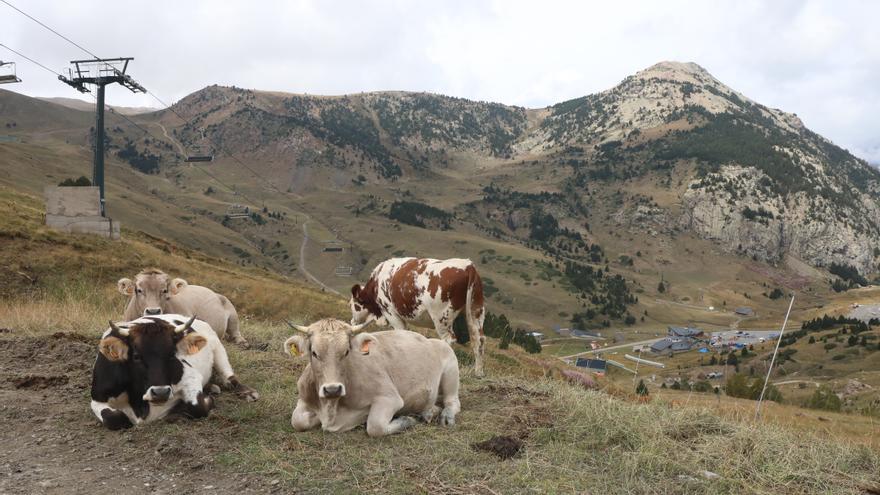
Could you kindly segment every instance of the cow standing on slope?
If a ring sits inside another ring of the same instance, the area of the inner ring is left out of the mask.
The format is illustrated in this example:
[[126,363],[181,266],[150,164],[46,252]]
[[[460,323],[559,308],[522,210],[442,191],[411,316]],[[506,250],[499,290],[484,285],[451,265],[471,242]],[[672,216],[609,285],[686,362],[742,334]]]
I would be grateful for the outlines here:
[[131,298],[124,313],[124,319],[130,321],[145,316],[164,314],[180,314],[188,317],[197,315],[208,323],[218,335],[225,336],[227,340],[243,345],[247,344],[246,339],[241,335],[237,311],[228,298],[205,287],[188,284],[186,280],[179,278],[172,279],[162,271],[155,268],[147,268],[138,273],[133,281],[128,278],[123,278],[118,281],[118,292]]
[[356,325],[375,319],[383,318],[396,330],[406,330],[406,320],[414,320],[427,311],[433,323],[438,336],[450,344],[454,341],[453,324],[456,317],[463,311],[465,315],[475,359],[474,371],[477,376],[483,376],[483,357],[485,337],[483,331],[484,312],[482,282],[473,263],[466,259],[443,259],[411,258],[393,258],[380,263],[373,271],[364,286],[353,285],[350,303],[352,314],[351,324]]

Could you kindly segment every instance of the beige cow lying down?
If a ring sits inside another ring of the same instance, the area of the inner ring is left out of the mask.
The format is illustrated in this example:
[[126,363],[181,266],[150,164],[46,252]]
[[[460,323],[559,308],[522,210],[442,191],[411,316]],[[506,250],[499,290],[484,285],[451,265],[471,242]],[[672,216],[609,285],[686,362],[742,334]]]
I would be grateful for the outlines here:
[[118,291],[130,299],[124,314],[125,321],[132,321],[144,316],[164,314],[178,314],[190,317],[195,316],[207,322],[218,335],[238,344],[247,344],[246,339],[240,334],[238,313],[228,298],[205,287],[188,284],[186,280],[179,278],[172,279],[162,271],[155,268],[146,268],[136,275],[135,279],[123,278],[118,281]]
[[458,363],[452,348],[442,340],[430,339],[413,332],[387,331],[357,334],[368,324],[353,326],[335,319],[324,319],[307,326],[290,325],[302,333],[290,337],[285,343],[286,353],[310,360],[298,381],[299,397],[291,418],[292,427],[299,432],[319,427],[326,431],[346,431],[366,423],[367,434],[373,437],[397,433],[417,423],[415,416],[428,423],[438,414],[440,424],[452,426],[460,409]]

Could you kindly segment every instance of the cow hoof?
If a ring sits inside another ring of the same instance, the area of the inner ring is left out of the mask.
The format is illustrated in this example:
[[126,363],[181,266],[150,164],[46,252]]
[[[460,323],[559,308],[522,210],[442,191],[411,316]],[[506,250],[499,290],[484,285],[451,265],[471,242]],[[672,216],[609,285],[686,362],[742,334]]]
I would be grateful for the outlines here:
[[422,420],[426,423],[431,423],[436,416],[440,413],[441,409],[440,407],[435,405],[431,410],[424,412],[421,416]]
[[455,425],[455,414],[448,409],[443,409],[440,415],[440,424],[443,426],[451,427]]
[[258,400],[260,396],[257,391],[247,386],[241,385],[236,392],[238,396],[248,402],[253,402]]
[[210,394],[213,395],[218,395],[221,393],[221,389],[217,384],[211,383],[213,384],[209,384],[206,391]]
[[192,409],[192,418],[203,418],[208,416],[210,412],[214,407],[214,399],[210,395],[204,394],[199,394],[197,402]]
[[102,421],[103,425],[109,429],[114,431],[129,428],[133,426],[127,415],[120,411],[108,409],[104,409],[101,413]]

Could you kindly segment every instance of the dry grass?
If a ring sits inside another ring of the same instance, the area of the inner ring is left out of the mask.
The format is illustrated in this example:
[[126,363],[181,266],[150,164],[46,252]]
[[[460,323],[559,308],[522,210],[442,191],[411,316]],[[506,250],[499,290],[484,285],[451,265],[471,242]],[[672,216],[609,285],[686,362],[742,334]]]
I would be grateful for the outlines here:
[[[851,441],[772,424],[753,424],[736,417],[724,417],[701,407],[670,408],[663,404],[640,404],[544,378],[541,364],[515,350],[501,351],[491,344],[487,353],[488,379],[476,379],[466,366],[462,381],[462,413],[454,430],[423,424],[395,438],[369,439],[362,428],[345,434],[293,433],[288,419],[295,400],[295,381],[304,366],[281,353],[281,344],[290,332],[276,321],[285,316],[301,322],[346,312],[343,301],[262,271],[244,269],[164,242],[136,236],[121,242],[58,234],[41,228],[34,199],[0,189],[8,213],[0,226],[0,281],[3,285],[0,326],[14,329],[0,338],[49,335],[57,331],[74,331],[93,338],[105,328],[105,320],[121,315],[124,299],[114,292],[115,279],[152,264],[226,293],[249,318],[243,323],[243,332],[252,342],[269,344],[267,352],[227,347],[238,376],[263,394],[260,402],[245,403],[222,394],[217,409],[207,421],[154,424],[125,434],[139,444],[150,445],[162,439],[183,444],[212,444],[215,448],[204,453],[206,464],[228,472],[255,473],[279,479],[284,488],[309,493],[345,493],[375,491],[386,493],[695,493],[859,493],[879,483],[880,454]],[[519,456],[505,462],[470,447],[497,434],[521,437],[525,446]],[[90,419],[86,396],[82,396],[82,421]],[[719,479],[705,479],[703,470],[719,474]]]
[[[303,283],[274,275],[262,269],[241,267],[140,233],[127,232],[123,241],[112,241],[91,236],[66,235],[51,230],[42,225],[40,204],[35,198],[0,186],[0,240],[3,244],[0,254],[0,298],[15,302],[0,309],[0,326],[8,319],[22,322],[37,321],[54,325],[70,325],[77,330],[89,322],[120,318],[127,300],[115,291],[116,281],[122,277],[132,277],[145,266],[156,266],[175,276],[186,278],[192,284],[208,286],[229,297],[242,315],[281,321],[293,314],[309,317],[342,316],[346,310],[345,301],[306,287]],[[34,319],[27,316],[32,311]]]
[[[665,399],[642,405],[628,399],[629,393],[610,394],[589,391],[541,376],[540,363],[516,350],[500,351],[492,341],[487,354],[488,379],[476,379],[465,365],[462,381],[462,412],[454,430],[423,424],[403,434],[385,439],[369,439],[362,428],[344,434],[296,433],[289,427],[289,416],[296,398],[295,381],[304,365],[281,352],[282,341],[290,335],[286,326],[250,319],[242,329],[252,341],[269,345],[265,353],[228,346],[231,361],[241,379],[261,392],[261,401],[247,404],[222,394],[217,409],[207,421],[152,425],[128,432],[133,441],[149,444],[159,437],[182,443],[208,441],[221,446],[206,453],[206,461],[227,472],[258,473],[268,479],[279,479],[284,487],[308,493],[348,493],[378,490],[384,493],[519,493],[532,491],[554,493],[862,493],[862,488],[879,484],[880,454],[844,436],[817,434],[794,423],[783,424],[775,420],[754,424],[744,410],[717,411],[696,399],[686,406],[672,407]],[[4,324],[14,326],[12,334],[47,335],[59,330],[74,330],[94,338],[94,317],[101,305],[98,293],[79,304],[77,291],[71,291],[66,299],[13,302],[1,313]],[[524,440],[524,450],[516,457],[504,462],[487,453],[473,450],[472,445],[496,435],[510,435]],[[706,479],[702,471],[717,473],[721,478]],[[60,309],[66,319],[45,315]],[[768,417],[776,417],[773,405],[767,409]],[[83,398],[83,419],[90,415]],[[297,314],[294,319],[304,322],[310,318]]]

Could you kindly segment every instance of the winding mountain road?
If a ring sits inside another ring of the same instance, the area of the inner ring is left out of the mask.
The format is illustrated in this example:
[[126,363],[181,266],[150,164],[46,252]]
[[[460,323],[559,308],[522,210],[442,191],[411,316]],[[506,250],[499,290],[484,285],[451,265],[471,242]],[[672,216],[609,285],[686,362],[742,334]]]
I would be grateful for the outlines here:
[[178,141],[168,134],[167,130],[163,124],[156,122],[156,124],[161,128],[163,133],[166,138],[176,146],[179,152],[183,157],[187,156],[186,150],[183,147]]
[[559,359],[564,360],[575,358],[588,354],[603,353],[613,350],[631,348],[638,346],[650,345],[667,337],[665,336],[636,342],[627,343],[613,346],[603,347],[594,350],[590,350],[566,356],[559,357]]
[[310,280],[321,287],[325,291],[341,296],[343,295],[336,290],[326,285],[308,270],[306,260],[306,250],[309,239],[308,229],[307,225],[311,220],[309,216],[302,224],[303,234],[304,235],[300,250],[300,258],[299,267],[301,272]]

